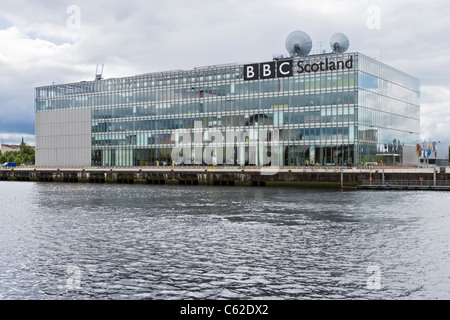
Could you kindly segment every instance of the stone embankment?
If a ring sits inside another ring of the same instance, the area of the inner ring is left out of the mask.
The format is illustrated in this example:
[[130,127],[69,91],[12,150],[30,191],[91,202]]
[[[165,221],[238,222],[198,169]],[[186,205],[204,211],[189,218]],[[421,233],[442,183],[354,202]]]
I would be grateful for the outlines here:
[[356,167],[352,168],[342,167],[209,167],[205,166],[195,167],[169,167],[112,167],[60,168],[26,168],[0,169],[0,180],[7,181],[75,182],[103,183],[141,183],[154,184],[213,185],[232,186],[241,185],[266,186],[305,186],[353,188],[382,189],[405,186],[428,187],[443,187],[450,186],[450,168],[444,168],[382,167]]

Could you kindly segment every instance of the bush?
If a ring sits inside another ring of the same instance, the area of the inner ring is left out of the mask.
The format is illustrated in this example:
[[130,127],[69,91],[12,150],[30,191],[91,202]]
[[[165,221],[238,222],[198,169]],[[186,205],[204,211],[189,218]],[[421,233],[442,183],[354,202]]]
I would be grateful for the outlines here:
[[23,162],[22,158],[19,156],[17,157],[16,158],[14,162],[18,165],[16,166],[20,166]]

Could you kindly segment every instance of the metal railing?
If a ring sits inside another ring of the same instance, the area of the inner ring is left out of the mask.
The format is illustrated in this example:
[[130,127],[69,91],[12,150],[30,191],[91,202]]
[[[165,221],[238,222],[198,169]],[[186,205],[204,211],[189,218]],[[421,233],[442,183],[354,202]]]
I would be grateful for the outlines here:
[[377,179],[372,181],[368,180],[364,180],[362,183],[363,186],[425,186],[423,187],[432,186],[450,186],[450,181],[446,181],[422,180],[424,181],[416,180],[381,180]]

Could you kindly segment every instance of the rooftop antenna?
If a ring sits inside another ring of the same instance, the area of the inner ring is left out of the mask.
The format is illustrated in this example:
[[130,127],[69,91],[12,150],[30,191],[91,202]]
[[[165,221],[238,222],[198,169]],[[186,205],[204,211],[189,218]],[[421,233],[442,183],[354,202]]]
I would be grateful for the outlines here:
[[333,53],[343,53],[347,51],[349,47],[349,41],[346,35],[341,33],[336,33],[331,37],[330,42],[330,46],[331,48]]
[[294,31],[289,34],[286,40],[285,45],[287,50],[291,56],[305,56],[309,54],[312,48],[312,43],[311,39],[307,33],[300,31]]
[[97,64],[96,73],[95,80],[98,81],[103,79],[103,71],[104,65],[103,63],[101,73],[98,73],[98,66]]

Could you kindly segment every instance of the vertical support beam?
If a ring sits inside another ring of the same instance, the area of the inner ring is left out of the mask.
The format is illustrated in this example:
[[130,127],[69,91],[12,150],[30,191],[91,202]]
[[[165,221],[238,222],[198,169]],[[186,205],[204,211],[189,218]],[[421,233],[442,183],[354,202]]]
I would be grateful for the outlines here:
[[341,188],[343,188],[344,180],[344,174],[345,173],[341,172]]

